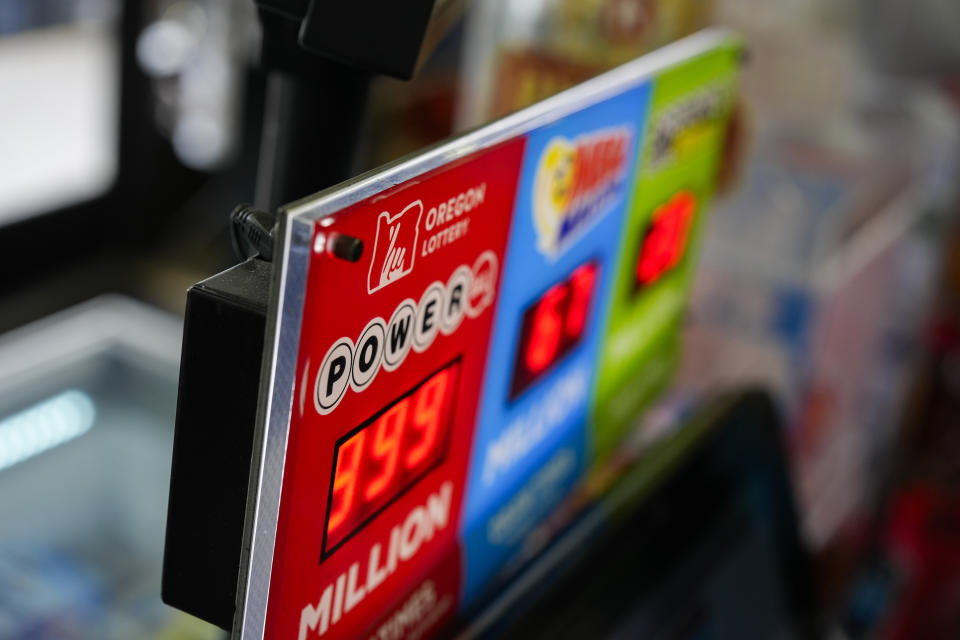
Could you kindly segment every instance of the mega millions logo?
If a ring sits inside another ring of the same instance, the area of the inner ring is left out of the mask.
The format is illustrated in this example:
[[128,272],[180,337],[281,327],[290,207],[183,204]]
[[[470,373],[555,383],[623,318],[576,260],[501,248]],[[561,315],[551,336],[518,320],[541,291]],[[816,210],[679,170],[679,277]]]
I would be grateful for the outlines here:
[[581,231],[614,208],[624,197],[623,185],[627,177],[629,154],[633,133],[630,127],[614,127],[579,136],[573,140],[560,136],[554,138],[546,145],[539,159],[533,192],[533,219],[538,238],[538,249],[548,255],[555,255],[563,250]]

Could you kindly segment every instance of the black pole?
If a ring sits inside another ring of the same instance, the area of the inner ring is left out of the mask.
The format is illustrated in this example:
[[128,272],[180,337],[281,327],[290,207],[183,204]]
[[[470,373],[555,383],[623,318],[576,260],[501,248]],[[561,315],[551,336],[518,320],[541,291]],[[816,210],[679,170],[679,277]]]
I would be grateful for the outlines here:
[[267,11],[260,11],[263,30],[263,63],[269,73],[255,197],[256,207],[272,212],[282,204],[301,198],[352,176],[360,169],[359,147],[369,85],[371,76],[336,62],[321,59],[297,47],[296,22],[282,19]]

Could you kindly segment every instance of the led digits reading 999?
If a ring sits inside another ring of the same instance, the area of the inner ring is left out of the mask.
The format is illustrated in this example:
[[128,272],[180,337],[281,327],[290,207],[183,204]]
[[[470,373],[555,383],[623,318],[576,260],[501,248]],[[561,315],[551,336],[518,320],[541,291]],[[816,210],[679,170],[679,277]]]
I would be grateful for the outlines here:
[[551,365],[559,360],[579,343],[587,323],[587,319],[598,270],[595,262],[589,262],[576,268],[568,278],[552,286],[540,298],[524,311],[515,360],[510,397],[514,398],[541,376]]
[[460,368],[459,358],[431,375],[338,442],[335,451],[323,546],[324,554],[329,553],[361,526],[402,493],[444,457],[448,439],[450,419]]
[[696,199],[691,192],[684,190],[676,193],[664,204],[655,209],[648,229],[642,240],[635,269],[634,289],[638,290],[654,283],[664,274],[677,265],[684,255],[696,207]]

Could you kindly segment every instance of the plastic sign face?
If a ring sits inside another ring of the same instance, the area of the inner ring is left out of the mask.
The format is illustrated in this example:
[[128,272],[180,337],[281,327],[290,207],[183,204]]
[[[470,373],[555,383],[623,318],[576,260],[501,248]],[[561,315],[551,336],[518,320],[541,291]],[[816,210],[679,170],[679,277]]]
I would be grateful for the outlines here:
[[[616,447],[656,390],[668,380],[701,219],[712,185],[736,81],[740,44],[728,32],[705,31],[531,108],[384,171],[291,205],[283,214],[278,281],[271,309],[269,381],[264,390],[255,500],[247,525],[247,541],[234,636],[245,638],[426,637],[468,621],[469,613],[501,591],[536,540],[544,540],[548,520]],[[356,263],[337,257],[331,249],[340,234],[361,240],[364,250]]]

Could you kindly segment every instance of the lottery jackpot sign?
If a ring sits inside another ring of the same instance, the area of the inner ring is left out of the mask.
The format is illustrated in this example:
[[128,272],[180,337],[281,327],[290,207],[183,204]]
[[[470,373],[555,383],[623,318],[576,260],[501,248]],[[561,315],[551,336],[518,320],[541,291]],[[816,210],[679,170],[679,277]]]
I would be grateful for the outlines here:
[[[243,638],[428,637],[464,615],[509,579],[511,563],[526,539],[592,470],[598,468],[669,374],[698,233],[715,174],[735,88],[739,41],[726,31],[710,30],[692,36],[514,115],[400,163],[287,206],[282,210],[262,388],[234,636]],[[358,260],[339,258],[334,248],[343,235],[363,244]]]

